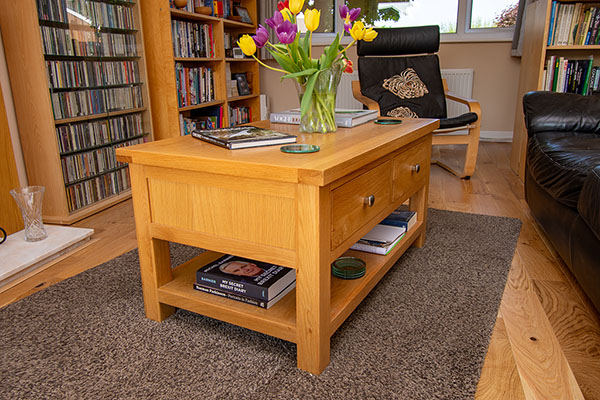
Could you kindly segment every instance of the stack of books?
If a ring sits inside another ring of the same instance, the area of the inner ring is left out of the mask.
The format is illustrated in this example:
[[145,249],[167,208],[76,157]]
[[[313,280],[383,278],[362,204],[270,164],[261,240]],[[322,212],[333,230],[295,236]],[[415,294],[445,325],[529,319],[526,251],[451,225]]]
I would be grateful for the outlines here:
[[296,284],[296,275],[294,269],[231,255],[225,255],[213,262],[197,270],[194,289],[210,294],[235,300],[267,309],[271,307],[292,290]]
[[413,228],[417,220],[417,213],[414,211],[401,211],[397,210],[393,212],[359,240],[358,242],[351,246],[351,249],[373,253],[377,254],[386,255],[400,242],[407,232]]
[[[337,127],[352,127],[377,119],[378,115],[377,110],[362,110],[340,109],[335,109],[335,119]],[[270,122],[275,123],[294,124],[299,125],[301,117],[300,113],[300,109],[292,109],[289,110],[270,114]]]

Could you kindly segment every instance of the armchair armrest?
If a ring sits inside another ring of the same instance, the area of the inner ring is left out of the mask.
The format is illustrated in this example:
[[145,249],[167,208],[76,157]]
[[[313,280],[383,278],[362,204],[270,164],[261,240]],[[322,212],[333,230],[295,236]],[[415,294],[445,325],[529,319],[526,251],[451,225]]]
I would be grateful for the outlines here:
[[475,100],[458,96],[448,92],[446,92],[445,95],[446,99],[455,101],[459,103],[464,104],[468,106],[470,112],[473,112],[477,114],[479,123],[481,116],[481,108],[479,102]]
[[380,112],[379,104],[375,101],[365,96],[361,93],[360,86],[360,81],[352,81],[352,89],[354,98],[358,101],[367,106],[368,110],[377,110],[379,116]]

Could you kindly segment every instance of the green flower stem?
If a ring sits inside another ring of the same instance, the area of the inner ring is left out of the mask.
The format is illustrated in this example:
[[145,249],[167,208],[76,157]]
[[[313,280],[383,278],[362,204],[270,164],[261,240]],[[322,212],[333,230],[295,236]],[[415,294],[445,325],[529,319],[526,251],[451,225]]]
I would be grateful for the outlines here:
[[357,41],[355,38],[351,43],[342,50],[336,55],[336,58],[341,54],[346,52],[349,48],[357,42]]
[[271,43],[267,41],[266,44],[270,45],[272,48],[278,52],[283,55],[285,55],[287,54],[280,49],[275,46]]
[[260,64],[265,67],[274,71],[281,72],[285,74],[289,73],[288,72],[284,70],[271,67],[265,64],[257,58],[255,57],[257,56],[253,55],[251,56]]

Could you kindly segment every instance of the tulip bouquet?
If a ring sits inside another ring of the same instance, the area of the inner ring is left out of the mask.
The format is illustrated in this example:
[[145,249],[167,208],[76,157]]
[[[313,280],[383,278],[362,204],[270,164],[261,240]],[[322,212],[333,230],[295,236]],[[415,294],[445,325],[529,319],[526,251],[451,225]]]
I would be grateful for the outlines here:
[[[283,73],[282,79],[291,77],[296,82],[300,99],[301,119],[300,130],[304,132],[331,132],[336,130],[335,117],[335,97],[342,70],[352,73],[352,62],[347,58],[346,51],[359,40],[370,41],[376,38],[377,32],[365,26],[362,21],[356,21],[360,13],[360,8],[349,9],[347,5],[340,6],[339,11],[344,23],[345,30],[352,38],[351,43],[345,47],[340,44],[340,35],[337,34],[332,44],[326,47],[318,59],[312,58],[312,33],[318,28],[320,20],[320,10],[308,9],[304,10],[304,22],[308,32],[301,38],[296,21],[304,6],[304,0],[288,0],[278,3],[278,9],[271,18],[267,18],[264,23],[276,33],[279,43],[270,43],[269,32],[263,25],[259,25],[255,35],[243,35],[237,42],[244,54],[252,57],[265,67]],[[256,49],[266,47],[281,68],[272,68],[255,57]]]

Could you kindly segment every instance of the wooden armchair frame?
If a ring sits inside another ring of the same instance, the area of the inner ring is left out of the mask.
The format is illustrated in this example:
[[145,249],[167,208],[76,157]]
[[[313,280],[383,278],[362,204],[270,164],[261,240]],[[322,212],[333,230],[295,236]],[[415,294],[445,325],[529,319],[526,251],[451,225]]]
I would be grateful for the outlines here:
[[[440,161],[432,159],[432,163],[436,164],[457,176],[464,179],[470,179],[474,172],[476,164],[478,152],[480,135],[481,109],[480,105],[476,100],[460,97],[452,94],[448,92],[447,83],[444,78],[443,84],[446,99],[455,101],[468,106],[470,112],[476,113],[478,118],[475,123],[454,128],[442,129],[434,130],[433,145],[445,145],[462,144],[467,145],[464,166],[462,172],[456,170],[444,163]],[[361,92],[359,81],[352,81],[352,87],[353,95],[355,99],[365,105],[371,110],[376,110],[381,117],[379,106],[377,102],[365,96]],[[449,132],[461,131],[459,130],[468,130],[468,134],[452,135],[446,134]],[[435,135],[443,133],[445,135]]]

